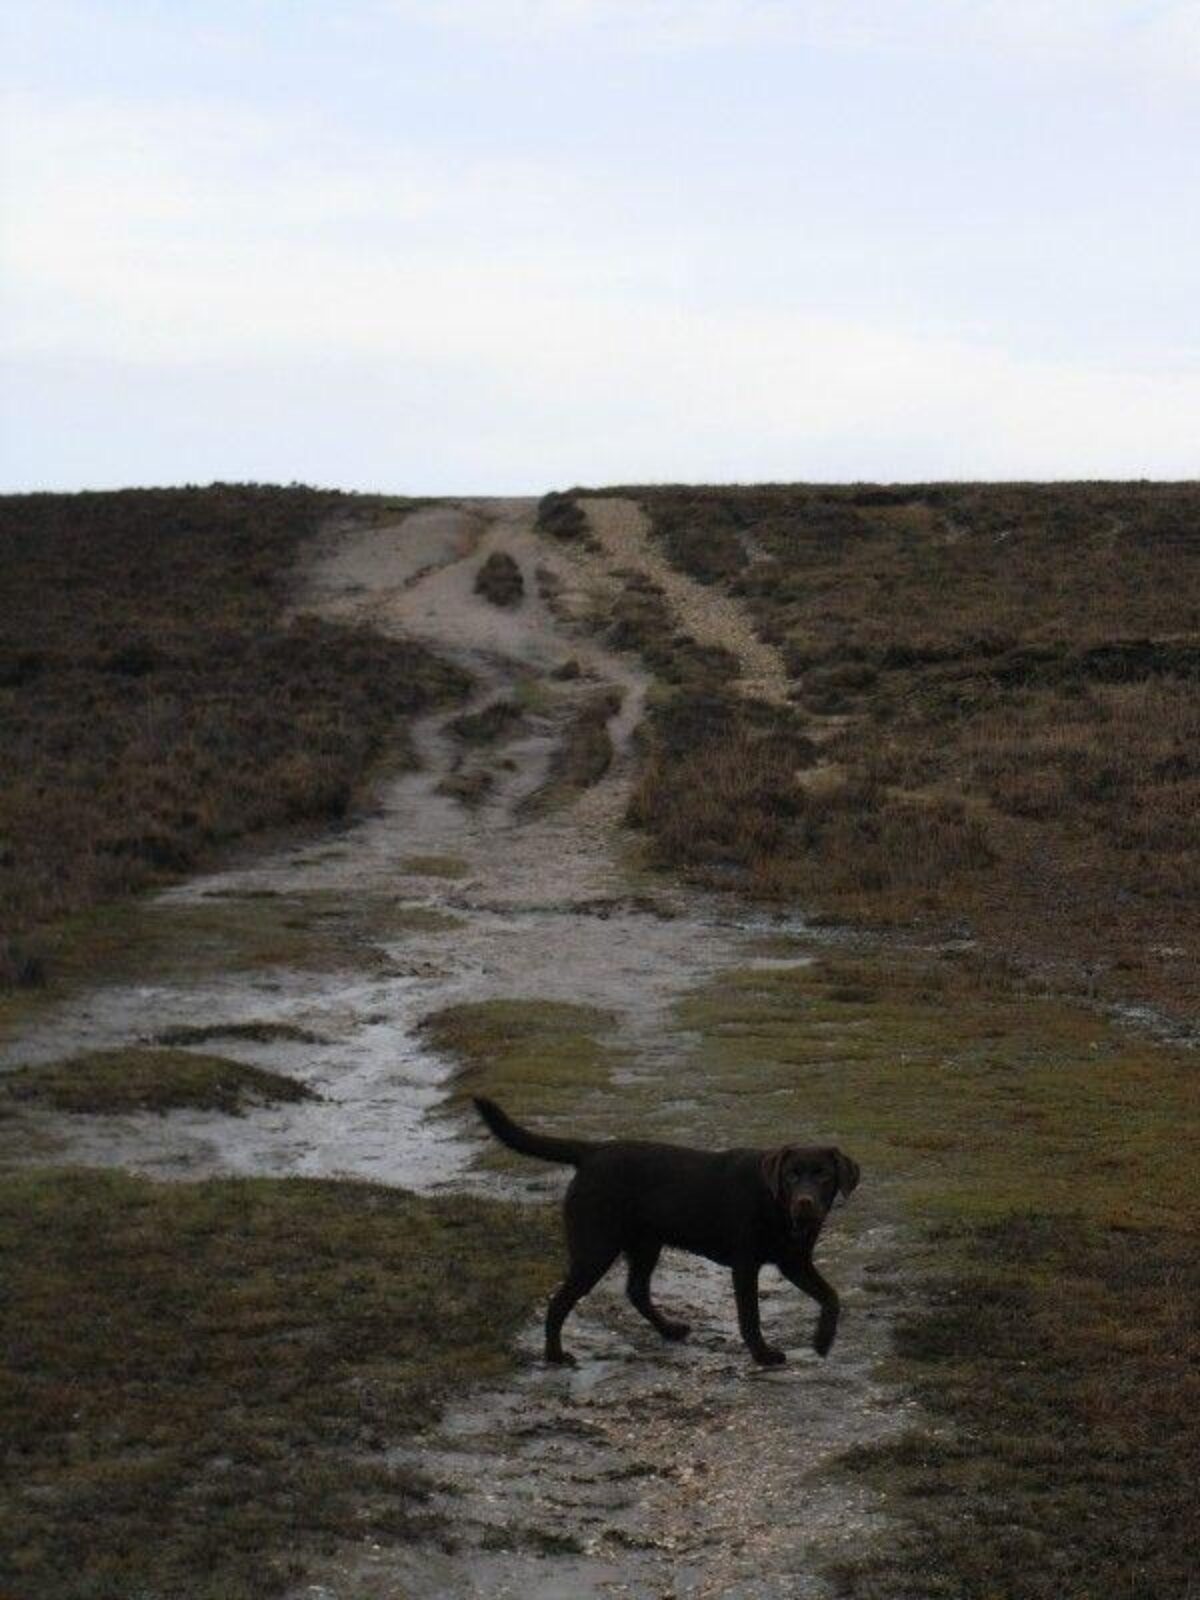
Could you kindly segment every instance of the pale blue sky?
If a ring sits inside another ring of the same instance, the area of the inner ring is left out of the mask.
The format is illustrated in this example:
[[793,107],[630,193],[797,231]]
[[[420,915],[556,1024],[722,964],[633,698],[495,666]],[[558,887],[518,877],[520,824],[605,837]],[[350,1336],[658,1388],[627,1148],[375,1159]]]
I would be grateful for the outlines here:
[[418,492],[535,491],[582,481],[1200,476],[1200,2],[783,0],[14,0],[3,23],[0,488],[73,487],[251,478]]

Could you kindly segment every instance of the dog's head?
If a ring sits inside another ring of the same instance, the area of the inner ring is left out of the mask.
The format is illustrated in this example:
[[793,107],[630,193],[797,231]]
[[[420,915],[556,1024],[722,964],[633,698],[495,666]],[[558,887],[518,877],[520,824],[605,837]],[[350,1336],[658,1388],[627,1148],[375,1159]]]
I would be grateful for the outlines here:
[[821,1225],[838,1194],[848,1196],[859,1182],[860,1170],[856,1162],[834,1147],[808,1147],[786,1146],[763,1154],[761,1169],[766,1188],[785,1215],[790,1231],[798,1235]]

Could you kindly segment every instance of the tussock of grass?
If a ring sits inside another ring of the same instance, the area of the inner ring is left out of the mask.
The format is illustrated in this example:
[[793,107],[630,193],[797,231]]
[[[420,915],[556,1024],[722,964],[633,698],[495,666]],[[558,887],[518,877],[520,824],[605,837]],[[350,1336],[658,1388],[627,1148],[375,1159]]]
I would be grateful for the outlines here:
[[555,538],[566,542],[579,541],[590,542],[591,538],[585,516],[576,502],[575,491],[563,492],[552,491],[541,498],[538,508],[537,523],[539,530]]
[[511,555],[502,551],[493,551],[480,566],[475,579],[474,590],[496,606],[507,608],[519,604],[524,595],[524,579],[519,565]]
[[494,787],[495,775],[490,769],[476,767],[469,770],[460,770],[452,773],[438,783],[435,792],[457,800],[466,807],[473,808],[481,804]]
[[253,1105],[290,1102],[318,1098],[305,1085],[285,1075],[213,1055],[177,1049],[137,1047],[93,1052],[62,1061],[17,1069],[0,1078],[0,1093],[15,1100],[45,1105],[67,1113],[117,1114],[140,1111],[165,1112],[183,1108],[239,1114]]
[[619,688],[607,687],[587,696],[571,718],[563,742],[552,763],[551,778],[577,789],[589,787],[604,775],[612,761],[613,748],[606,724],[620,711],[624,695]]
[[9,1593],[56,1600],[115,1595],[188,1595],[189,1600],[258,1600],[292,1590],[303,1579],[306,1558],[350,1540],[403,1541],[438,1528],[424,1479],[388,1465],[383,1451],[403,1433],[428,1423],[445,1393],[500,1373],[511,1359],[509,1340],[547,1284],[546,1220],[535,1210],[458,1197],[428,1199],[356,1183],[260,1180],[161,1185],[117,1174],[27,1172],[0,1179],[0,1343],[6,1356],[0,1391],[0,1585]]
[[511,699],[502,696],[493,700],[477,712],[462,713],[451,719],[447,725],[454,734],[468,744],[496,744],[513,735],[520,727],[523,721],[522,709]]

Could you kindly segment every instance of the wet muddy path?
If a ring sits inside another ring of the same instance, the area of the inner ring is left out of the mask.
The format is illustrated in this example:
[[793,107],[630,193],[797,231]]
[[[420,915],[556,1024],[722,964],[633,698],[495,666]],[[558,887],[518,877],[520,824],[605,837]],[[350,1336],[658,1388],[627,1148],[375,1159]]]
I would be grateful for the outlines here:
[[[453,1066],[427,1044],[421,1021],[450,1004],[496,998],[584,1003],[613,1013],[617,1070],[578,1104],[580,1130],[601,1135],[643,1130],[698,1143],[756,1142],[769,1108],[730,1128],[727,1100],[715,1112],[677,1004],[719,971],[807,958],[800,942],[786,958],[768,952],[779,921],[641,877],[619,828],[647,681],[633,659],[606,651],[587,618],[604,604],[605,557],[551,546],[534,531],[532,501],[494,501],[428,508],[389,526],[348,521],[327,530],[301,583],[298,607],[417,637],[468,668],[476,686],[470,705],[426,718],[413,733],[421,768],[390,781],[374,814],[338,835],[288,848],[163,894],[153,910],[165,923],[216,912],[229,928],[268,914],[293,927],[306,959],[205,965],[198,972],[95,990],[62,1007],[15,1043],[13,1061],[38,1061],[202,1027],[224,1053],[298,1077],[322,1097],[232,1117],[196,1113],[80,1119],[52,1133],[62,1157],[181,1178],[226,1173],[355,1177],[425,1190],[462,1185],[537,1197],[562,1191],[566,1175],[529,1164],[510,1175],[477,1164],[486,1142],[474,1124],[444,1104]],[[739,1346],[727,1274],[696,1259],[668,1254],[655,1282],[661,1304],[694,1325],[687,1345],[663,1346],[623,1300],[616,1271],[577,1311],[566,1330],[579,1368],[552,1372],[538,1362],[539,1329],[530,1325],[514,1381],[452,1405],[435,1433],[396,1449],[433,1475],[456,1534],[454,1548],[349,1549],[301,1591],[317,1600],[412,1600],[419,1596],[802,1596],[828,1593],[822,1571],[879,1525],[886,1507],[832,1466],[839,1453],[905,1424],[904,1403],[875,1376],[887,1350],[886,1297],[870,1293],[872,1275],[893,1273],[900,1248],[885,1191],[868,1184],[831,1218],[819,1259],[844,1296],[843,1330],[828,1362],[809,1353],[813,1312],[786,1283],[764,1274],[763,1322],[791,1360],[781,1372],[758,1373]],[[604,687],[620,693],[607,725],[613,760],[600,780],[542,803],[573,718]],[[475,573],[493,550],[513,556],[526,585],[520,605],[501,609],[474,593]],[[502,701],[513,708],[500,738],[473,744],[455,723]],[[318,935],[344,925],[357,931],[323,962]],[[837,1130],[778,1130],[819,1139]]]

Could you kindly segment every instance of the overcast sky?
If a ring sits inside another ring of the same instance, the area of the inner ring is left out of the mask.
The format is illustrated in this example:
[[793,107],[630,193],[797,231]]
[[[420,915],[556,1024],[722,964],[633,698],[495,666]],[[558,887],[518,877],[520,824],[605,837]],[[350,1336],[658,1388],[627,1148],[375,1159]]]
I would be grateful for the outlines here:
[[0,487],[12,489],[257,479],[412,492],[530,492],[582,482],[1200,475],[1200,4],[1101,0],[115,0],[12,0],[1,33],[3,196],[0,212]]

